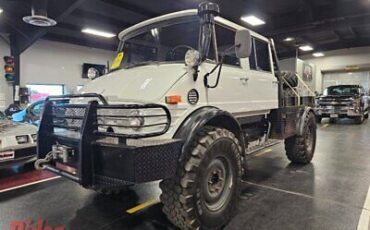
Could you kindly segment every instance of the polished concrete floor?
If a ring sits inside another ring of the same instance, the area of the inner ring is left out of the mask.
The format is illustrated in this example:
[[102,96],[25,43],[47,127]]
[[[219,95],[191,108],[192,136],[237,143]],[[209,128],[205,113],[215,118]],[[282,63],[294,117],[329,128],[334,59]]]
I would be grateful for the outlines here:
[[[361,214],[365,211],[370,211],[363,208],[370,184],[370,122],[366,121],[361,125],[355,125],[349,120],[345,120],[329,125],[326,120],[319,126],[317,148],[312,164],[304,166],[291,165],[285,156],[283,144],[279,144],[258,153],[249,160],[249,170],[244,178],[242,200],[239,209],[239,213],[225,229],[249,229],[267,230],[275,229],[282,230],[295,229],[346,230],[357,229]],[[69,181],[59,178],[50,181],[0,193],[0,230],[10,229],[10,225],[16,221],[30,222],[41,219],[51,226],[62,226],[66,229],[76,230],[85,229],[91,230],[156,229],[175,229],[168,222],[160,210],[160,204],[154,204],[142,210],[139,206],[133,214],[128,214],[127,210],[140,204],[156,203],[156,199],[160,192],[155,183],[137,186],[127,193],[119,196],[105,197],[84,189]],[[5,174],[8,178],[12,174],[3,170],[0,173],[0,180]],[[370,230],[368,226],[362,226],[361,230]],[[28,223],[28,226],[35,226],[35,224]]]

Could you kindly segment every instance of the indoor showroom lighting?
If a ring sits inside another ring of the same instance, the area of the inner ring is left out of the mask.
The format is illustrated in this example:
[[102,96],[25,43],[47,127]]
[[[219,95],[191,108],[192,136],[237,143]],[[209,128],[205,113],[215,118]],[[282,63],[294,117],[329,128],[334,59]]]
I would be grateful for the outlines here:
[[313,56],[316,57],[321,57],[325,56],[324,53],[320,52],[313,53]]
[[295,40],[293,37],[288,37],[284,39],[285,42],[289,42]]
[[81,32],[97,36],[99,36],[107,38],[111,38],[116,36],[115,34],[107,32],[101,31],[94,29],[88,28],[86,28],[81,30],[83,31]]
[[303,51],[312,51],[313,49],[313,47],[309,45],[303,45],[305,46],[300,46],[299,49]]
[[4,11],[2,10],[4,9],[0,8],[0,14]]
[[245,16],[241,17],[241,20],[253,26],[257,26],[265,24],[265,21],[264,21],[257,17],[253,15],[249,15],[251,16]]

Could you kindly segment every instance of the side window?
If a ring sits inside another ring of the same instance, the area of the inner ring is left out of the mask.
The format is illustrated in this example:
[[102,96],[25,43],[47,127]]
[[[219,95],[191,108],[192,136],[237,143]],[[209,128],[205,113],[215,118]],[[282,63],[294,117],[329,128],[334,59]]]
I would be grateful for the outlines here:
[[[226,64],[240,67],[240,59],[236,57],[235,49],[230,47],[233,47],[235,42],[235,36],[236,32],[232,30],[216,24],[215,26],[216,30],[216,35],[217,45],[219,56],[220,56],[225,53],[223,63]],[[208,58],[212,60],[215,60],[214,55],[214,49],[212,43],[211,45]]]
[[252,38],[252,52],[249,58],[250,69],[254,70],[261,71],[271,72],[271,66],[269,52],[269,46],[267,42],[254,38]]

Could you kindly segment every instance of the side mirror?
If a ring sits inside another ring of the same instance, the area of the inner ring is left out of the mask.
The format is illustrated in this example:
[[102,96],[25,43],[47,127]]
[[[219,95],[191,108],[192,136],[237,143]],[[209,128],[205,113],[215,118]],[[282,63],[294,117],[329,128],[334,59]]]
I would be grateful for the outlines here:
[[245,29],[240,30],[236,31],[235,40],[235,52],[237,57],[240,58],[246,58],[250,56],[252,47],[251,36],[250,31]]

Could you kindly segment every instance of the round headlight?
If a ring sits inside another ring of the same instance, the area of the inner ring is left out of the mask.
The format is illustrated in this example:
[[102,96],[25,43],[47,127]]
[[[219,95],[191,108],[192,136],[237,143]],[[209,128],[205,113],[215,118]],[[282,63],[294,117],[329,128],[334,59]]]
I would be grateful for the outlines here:
[[193,67],[199,65],[200,59],[200,55],[198,51],[196,50],[190,49],[186,52],[185,57],[185,64],[188,66]]
[[144,117],[140,117],[144,114],[140,113],[142,112],[138,110],[133,110],[130,112],[130,116],[133,116],[129,118],[129,122],[130,126],[133,126],[133,129],[140,129],[140,127],[144,125],[145,121]]

